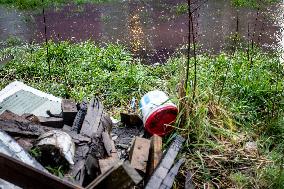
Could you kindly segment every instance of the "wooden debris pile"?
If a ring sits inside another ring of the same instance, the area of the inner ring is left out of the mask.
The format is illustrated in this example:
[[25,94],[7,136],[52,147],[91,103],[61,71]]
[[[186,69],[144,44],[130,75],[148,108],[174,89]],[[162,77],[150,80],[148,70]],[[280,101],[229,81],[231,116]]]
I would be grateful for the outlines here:
[[[14,155],[4,153],[3,146],[3,141],[0,145],[0,169],[5,171],[0,171],[0,177],[23,188],[55,188],[86,188],[90,189],[97,188],[147,188],[151,189],[158,188],[171,188],[180,167],[185,159],[180,159],[175,163],[177,155],[182,146],[184,140],[181,136],[177,136],[167,150],[163,154],[162,147],[162,138],[156,135],[149,138],[140,125],[143,123],[139,117],[128,114],[121,114],[122,122],[126,123],[130,127],[119,127],[114,125],[111,119],[105,111],[101,102],[94,97],[90,102],[84,101],[80,104],[76,104],[73,100],[62,100],[62,113],[57,115],[53,114],[47,110],[47,114],[51,117],[42,117],[29,114],[24,114],[20,116],[7,110],[0,115],[0,131],[13,138],[14,142],[20,145],[21,149],[33,155],[35,161],[38,166],[30,165],[20,158],[13,158]],[[60,170],[58,174],[59,178],[49,173],[50,172],[55,173],[54,169]]]

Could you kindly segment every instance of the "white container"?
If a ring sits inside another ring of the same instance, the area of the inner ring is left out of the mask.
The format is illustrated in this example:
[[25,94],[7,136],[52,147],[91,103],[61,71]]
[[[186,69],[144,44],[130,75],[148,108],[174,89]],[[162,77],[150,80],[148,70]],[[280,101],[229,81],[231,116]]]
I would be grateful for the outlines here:
[[142,113],[143,121],[146,130],[151,134],[156,134],[162,136],[163,136],[169,133],[172,129],[173,128],[166,125],[171,124],[175,121],[178,111],[178,110],[175,104],[174,104],[170,101],[168,96],[163,92],[158,90],[154,91],[148,92],[148,93],[144,95],[140,101],[139,106],[140,109]]

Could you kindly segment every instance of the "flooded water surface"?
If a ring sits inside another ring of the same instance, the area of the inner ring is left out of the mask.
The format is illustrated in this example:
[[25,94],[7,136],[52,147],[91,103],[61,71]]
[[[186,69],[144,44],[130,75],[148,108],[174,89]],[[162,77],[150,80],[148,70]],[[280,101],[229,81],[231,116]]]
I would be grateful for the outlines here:
[[[173,53],[187,43],[188,35],[188,17],[186,13],[186,1],[178,0],[164,0],[134,1],[130,0],[118,3],[75,5],[71,4],[58,8],[50,8],[45,10],[45,14],[47,31],[47,38],[56,41],[67,40],[74,42],[84,41],[89,39],[102,44],[110,42],[115,43],[120,43],[128,47],[135,56],[141,58],[148,63],[163,62]],[[243,8],[237,9],[231,6],[230,0],[211,0],[209,1],[197,1],[191,6],[194,11],[194,35],[198,44],[199,50],[203,52],[216,53],[224,50],[228,47],[230,42],[229,38],[236,32],[246,40],[251,39],[265,49],[270,49],[284,45],[283,18],[284,9],[282,3],[269,7],[262,11],[254,10]],[[43,15],[41,12],[35,13],[25,13],[2,7],[0,10],[0,40],[4,40],[11,36],[16,36],[29,42],[45,42]]]

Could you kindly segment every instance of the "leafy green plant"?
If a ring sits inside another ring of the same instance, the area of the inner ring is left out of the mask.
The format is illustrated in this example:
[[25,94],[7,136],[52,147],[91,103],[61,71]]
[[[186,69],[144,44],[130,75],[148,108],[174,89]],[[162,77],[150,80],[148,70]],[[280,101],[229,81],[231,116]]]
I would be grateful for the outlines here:
[[[169,136],[164,138],[165,146],[170,143],[171,138],[178,133],[187,138],[183,154],[187,159],[186,164],[180,174],[188,168],[195,172],[193,182],[198,186],[208,183],[213,182],[221,188],[255,186],[259,187],[280,186],[283,182],[283,174],[281,161],[284,147],[283,139],[284,135],[283,125],[283,94],[284,84],[283,79],[284,69],[277,54],[266,53],[257,48],[253,48],[253,64],[247,57],[247,52],[237,48],[234,55],[223,53],[213,56],[203,54],[196,57],[197,65],[193,57],[189,61],[188,86],[187,91],[183,89],[182,81],[184,77],[187,60],[185,56],[179,55],[170,58],[165,64],[156,66],[143,65],[137,60],[122,45],[110,44],[101,47],[90,41],[74,44],[67,42],[55,43],[51,41],[47,43],[49,52],[47,56],[45,45],[27,45],[11,47],[1,50],[1,54],[9,53],[15,56],[13,60],[0,69],[0,88],[17,79],[45,92],[58,96],[65,97],[67,93],[72,98],[80,102],[84,97],[98,96],[102,101],[111,114],[118,114],[117,110],[126,109],[132,97],[140,99],[143,94],[154,89],[159,89],[168,93],[173,101],[181,108],[176,125],[176,132]],[[244,150],[245,143],[252,140],[258,143],[257,157]],[[195,99],[193,102],[193,82],[196,74],[198,80],[195,91]],[[46,61],[48,57],[51,65],[50,80],[48,66]],[[180,119],[181,115],[185,115],[186,119],[182,123]],[[182,88],[184,93],[183,100],[179,94]],[[185,102],[184,107],[179,105]],[[245,177],[252,178],[248,181]],[[275,177],[280,179],[271,179]]]
[[64,178],[64,171],[62,166],[54,167],[49,166],[45,167],[49,172],[61,178]]
[[260,1],[254,0],[232,0],[232,4],[237,7],[241,7],[256,8],[261,8],[270,4],[275,3],[280,1],[278,0],[264,0]]
[[179,15],[186,14],[188,11],[188,7],[187,3],[181,3],[177,5],[174,7],[174,9],[176,14]]
[[39,148],[38,147],[34,147],[36,148],[33,148],[29,151],[30,155],[36,158],[40,157],[41,156],[41,152]]
[[26,10],[33,10],[38,9],[44,7],[53,6],[64,5],[62,4],[72,3],[72,2],[77,4],[92,3],[98,3],[113,2],[117,0],[74,0],[70,1],[66,0],[0,0],[0,4],[13,6],[19,9]]

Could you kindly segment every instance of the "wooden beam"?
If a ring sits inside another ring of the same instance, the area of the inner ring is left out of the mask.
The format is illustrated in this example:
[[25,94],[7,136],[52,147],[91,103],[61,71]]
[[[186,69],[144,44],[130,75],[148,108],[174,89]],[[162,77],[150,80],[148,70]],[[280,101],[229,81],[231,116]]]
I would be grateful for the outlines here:
[[185,161],[185,159],[183,158],[181,159],[179,159],[179,160],[171,169],[163,181],[159,189],[171,189],[174,182],[175,178],[178,173],[180,167]]
[[[115,147],[114,141],[111,139],[109,134],[107,133],[109,132],[103,132],[102,134],[103,140],[106,151],[108,151],[108,157],[104,159],[100,159],[98,160],[101,173],[104,173],[111,168],[116,164],[119,162],[119,157],[117,151]],[[109,147],[106,147],[107,146]]]
[[127,162],[121,163],[123,162],[118,162],[118,163],[114,165],[111,169],[109,169],[104,173],[99,176],[90,184],[85,188],[87,189],[121,189],[130,188],[138,184],[142,181],[142,178],[132,166]]
[[58,128],[62,128],[63,126],[63,118],[51,117],[47,117],[37,116],[38,119],[41,125],[49,127]]
[[79,186],[77,186],[69,182],[65,181],[62,180],[55,176],[48,173],[43,172],[24,163],[15,159],[4,154],[0,153],[0,178],[1,178],[20,187],[24,188],[35,189],[41,188],[42,189],[83,189]]
[[178,135],[172,143],[163,157],[161,161],[148,182],[145,188],[146,189],[159,189],[163,181],[166,177],[173,164],[178,153],[181,148],[183,143],[185,140],[184,138],[179,135]]
[[152,174],[158,165],[161,159],[163,154],[162,151],[162,137],[161,137],[157,135],[153,135],[150,140],[151,140],[150,150],[149,155],[149,159],[147,167],[147,177],[149,178]]
[[101,119],[103,111],[103,106],[97,99],[93,98],[88,105],[87,113],[84,120],[80,133],[81,134],[89,137],[93,137],[97,132]]
[[147,164],[148,160],[149,154],[150,145],[151,141],[147,139],[139,137],[136,137],[132,147],[131,146],[130,155],[130,164],[136,169],[144,173],[146,173]]
[[67,99],[63,99],[61,104],[62,110],[62,115],[64,122],[64,124],[71,126],[73,125],[73,122],[75,118],[78,111],[77,108],[76,104],[73,100]]
[[53,129],[53,128],[43,126],[25,122],[20,122],[16,120],[1,120],[0,118],[0,129],[4,131],[13,136],[19,136],[32,137],[36,138],[42,134]]

